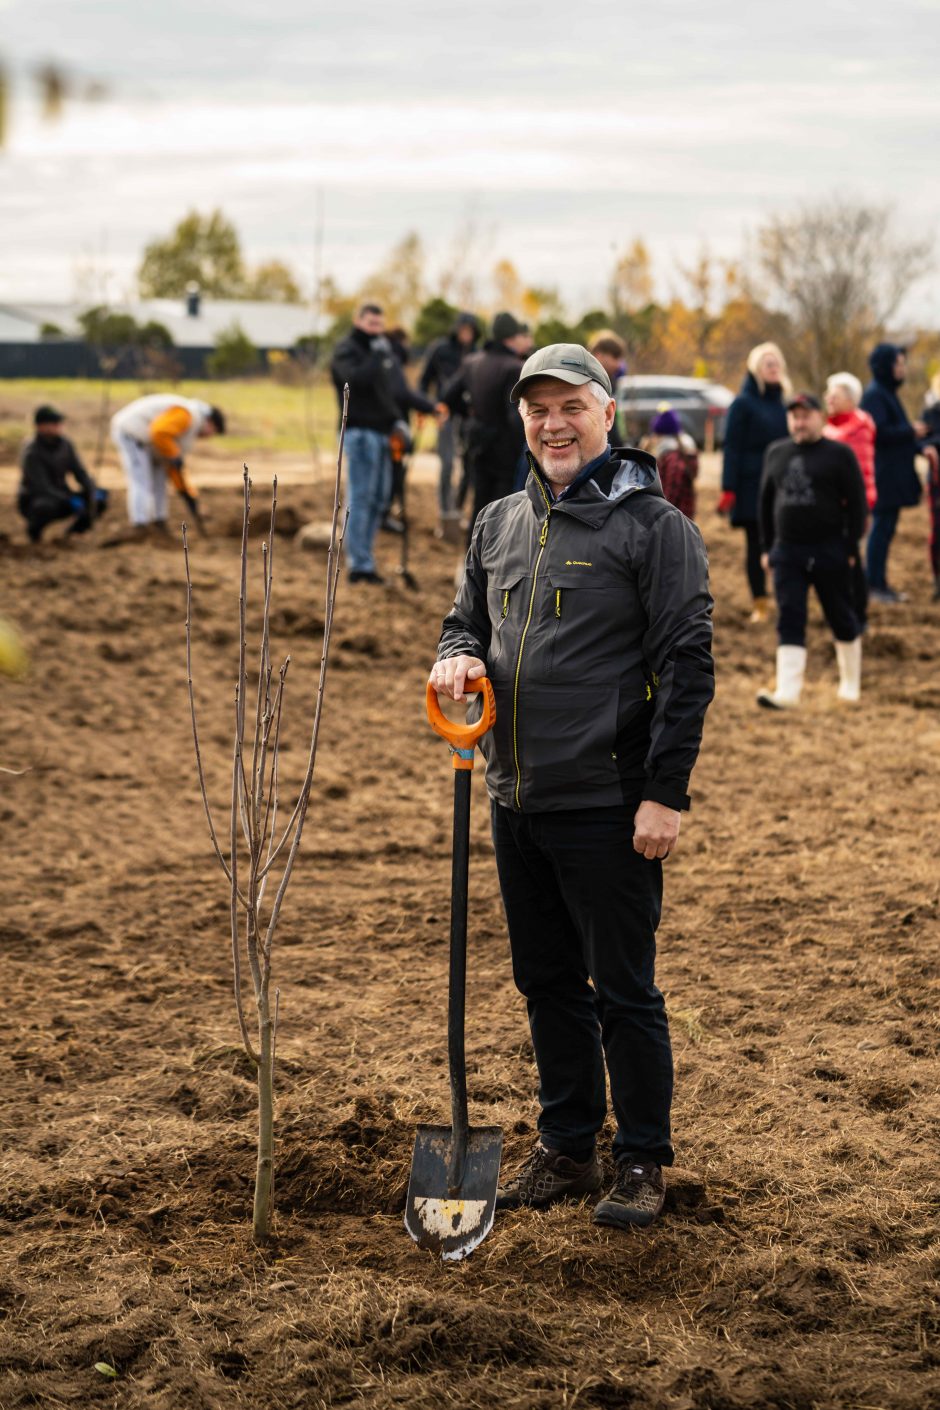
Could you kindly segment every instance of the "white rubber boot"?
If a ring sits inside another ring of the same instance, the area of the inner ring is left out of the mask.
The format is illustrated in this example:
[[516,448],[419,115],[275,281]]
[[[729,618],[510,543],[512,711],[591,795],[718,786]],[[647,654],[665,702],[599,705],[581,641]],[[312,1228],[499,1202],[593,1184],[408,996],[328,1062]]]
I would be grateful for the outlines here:
[[838,692],[838,700],[850,703],[858,703],[860,699],[862,659],[862,638],[860,636],[851,642],[834,641],[840,681]]
[[806,667],[807,652],[805,647],[783,645],[778,647],[776,661],[776,686],[773,692],[765,690],[758,692],[757,703],[765,707],[775,709],[784,709],[795,708],[799,704]]

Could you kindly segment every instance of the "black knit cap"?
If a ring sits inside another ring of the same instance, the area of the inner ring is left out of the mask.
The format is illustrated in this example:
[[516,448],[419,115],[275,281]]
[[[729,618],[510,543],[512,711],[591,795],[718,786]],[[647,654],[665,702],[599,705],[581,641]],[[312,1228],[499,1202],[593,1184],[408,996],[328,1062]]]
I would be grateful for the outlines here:
[[39,426],[39,425],[59,423],[66,419],[64,414],[49,404],[44,404],[37,408],[34,414],[34,425]]

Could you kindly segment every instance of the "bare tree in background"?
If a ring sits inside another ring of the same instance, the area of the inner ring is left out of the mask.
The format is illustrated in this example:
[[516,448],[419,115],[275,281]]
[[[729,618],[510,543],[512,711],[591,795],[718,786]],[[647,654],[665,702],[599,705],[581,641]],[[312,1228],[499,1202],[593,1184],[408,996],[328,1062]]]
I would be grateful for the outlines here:
[[[280,991],[271,992],[273,939],[300,845],[314,774],[345,523],[340,514],[341,467],[349,394],[345,387],[327,565],[323,637],[319,676],[306,769],[296,802],[286,824],[279,824],[279,758],[282,716],[289,656],[275,674],[270,655],[270,618],[273,578],[277,482],[273,486],[269,541],[262,545],[263,606],[254,717],[246,729],[248,685],[246,612],[251,481],[245,467],[239,610],[239,657],[235,699],[235,731],[227,856],[223,851],[209,800],[199,740],[192,671],[192,588],[186,527],[182,529],[187,591],[186,644],[188,688],[198,777],[214,853],[230,885],[231,939],[236,1010],[242,1043],[257,1075],[259,1116],[253,1216],[253,1235],[260,1242],[270,1235],[273,1204],[274,1162],[274,1071]],[[242,979],[243,955],[249,970],[256,1011],[256,1043],[252,1040],[245,1012]],[[265,905],[269,885],[274,897]]]
[[892,207],[834,198],[791,214],[773,217],[756,232],[756,264],[760,280],[767,286],[763,302],[784,312],[791,326],[785,352],[797,375],[817,389],[829,373],[843,368],[864,374],[866,352],[895,313],[904,298],[932,267],[933,238],[908,239],[895,234]]

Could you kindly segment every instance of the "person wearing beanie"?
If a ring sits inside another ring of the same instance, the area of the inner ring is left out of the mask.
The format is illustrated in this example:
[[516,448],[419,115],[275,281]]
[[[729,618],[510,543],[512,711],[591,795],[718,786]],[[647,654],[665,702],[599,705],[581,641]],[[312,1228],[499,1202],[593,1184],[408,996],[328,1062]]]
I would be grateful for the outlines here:
[[[457,374],[465,358],[474,351],[480,336],[480,322],[473,313],[460,312],[449,334],[432,342],[428,350],[419,382],[420,391],[439,400],[445,388]],[[464,435],[463,418],[458,414],[449,417],[438,426],[437,453],[440,459],[440,473],[438,485],[438,498],[441,534],[446,535],[449,524],[458,519],[453,486],[453,466]]]
[[493,319],[491,336],[482,349],[467,356],[456,374],[444,388],[441,399],[452,414],[465,417],[465,452],[468,475],[474,498],[469,530],[471,536],[476,518],[485,505],[512,492],[517,464],[524,447],[524,434],[517,410],[510,398],[512,388],[518,378],[521,361],[531,343],[528,327],[508,311],[501,311]]
[[17,508],[26,521],[27,534],[32,544],[39,541],[45,528],[53,522],[68,520],[67,535],[87,533],[95,519],[107,509],[108,491],[97,487],[70,440],[63,435],[64,414],[52,406],[42,405],[34,413],[34,437],[24,446],[21,456],[21,480],[17,497]]
[[916,505],[920,501],[921,487],[915,466],[918,438],[925,435],[927,428],[924,422],[911,423],[898,394],[907,373],[906,349],[884,341],[873,349],[868,359],[872,377],[861,398],[861,409],[870,414],[875,424],[875,471],[876,495],[867,547],[866,566],[871,599],[879,603],[894,604],[906,601],[906,595],[889,586],[887,574],[889,552],[902,508]]
[[699,467],[697,447],[693,438],[685,432],[675,411],[668,407],[659,411],[650,423],[650,434],[642,444],[656,459],[665,498],[677,507],[690,519],[694,520],[696,504],[695,483]]
[[766,453],[759,503],[764,568],[772,568],[778,609],[778,641],[775,689],[758,691],[757,703],[769,709],[791,709],[800,703],[807,658],[805,643],[809,587],[813,586],[834,637],[839,677],[838,700],[854,704],[860,699],[862,631],[853,603],[852,569],[865,524],[867,508],[864,483],[856,457],[848,446],[823,436],[823,410],[816,396],[803,392],[789,401],[787,408],[790,437],[771,444]]
[[788,435],[785,405],[790,389],[784,358],[778,346],[767,341],[752,349],[747,360],[747,372],[740,392],[728,410],[723,449],[722,492],[718,505],[719,513],[728,513],[733,526],[744,529],[746,542],[745,567],[753,604],[750,622],[763,623],[770,619],[770,607],[764,570],[761,565],[761,547],[758,520],[758,498],[765,451],[771,443]]

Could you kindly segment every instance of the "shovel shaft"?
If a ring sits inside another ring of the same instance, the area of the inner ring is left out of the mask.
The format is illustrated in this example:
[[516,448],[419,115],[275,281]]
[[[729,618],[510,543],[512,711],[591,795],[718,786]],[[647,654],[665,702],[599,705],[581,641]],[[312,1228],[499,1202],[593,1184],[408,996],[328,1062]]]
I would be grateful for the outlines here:
[[459,1190],[465,1165],[468,1137],[468,1111],[465,1054],[465,1017],[470,805],[472,773],[468,770],[455,770],[454,821],[453,839],[448,1040],[453,1137],[447,1183],[451,1192]]

